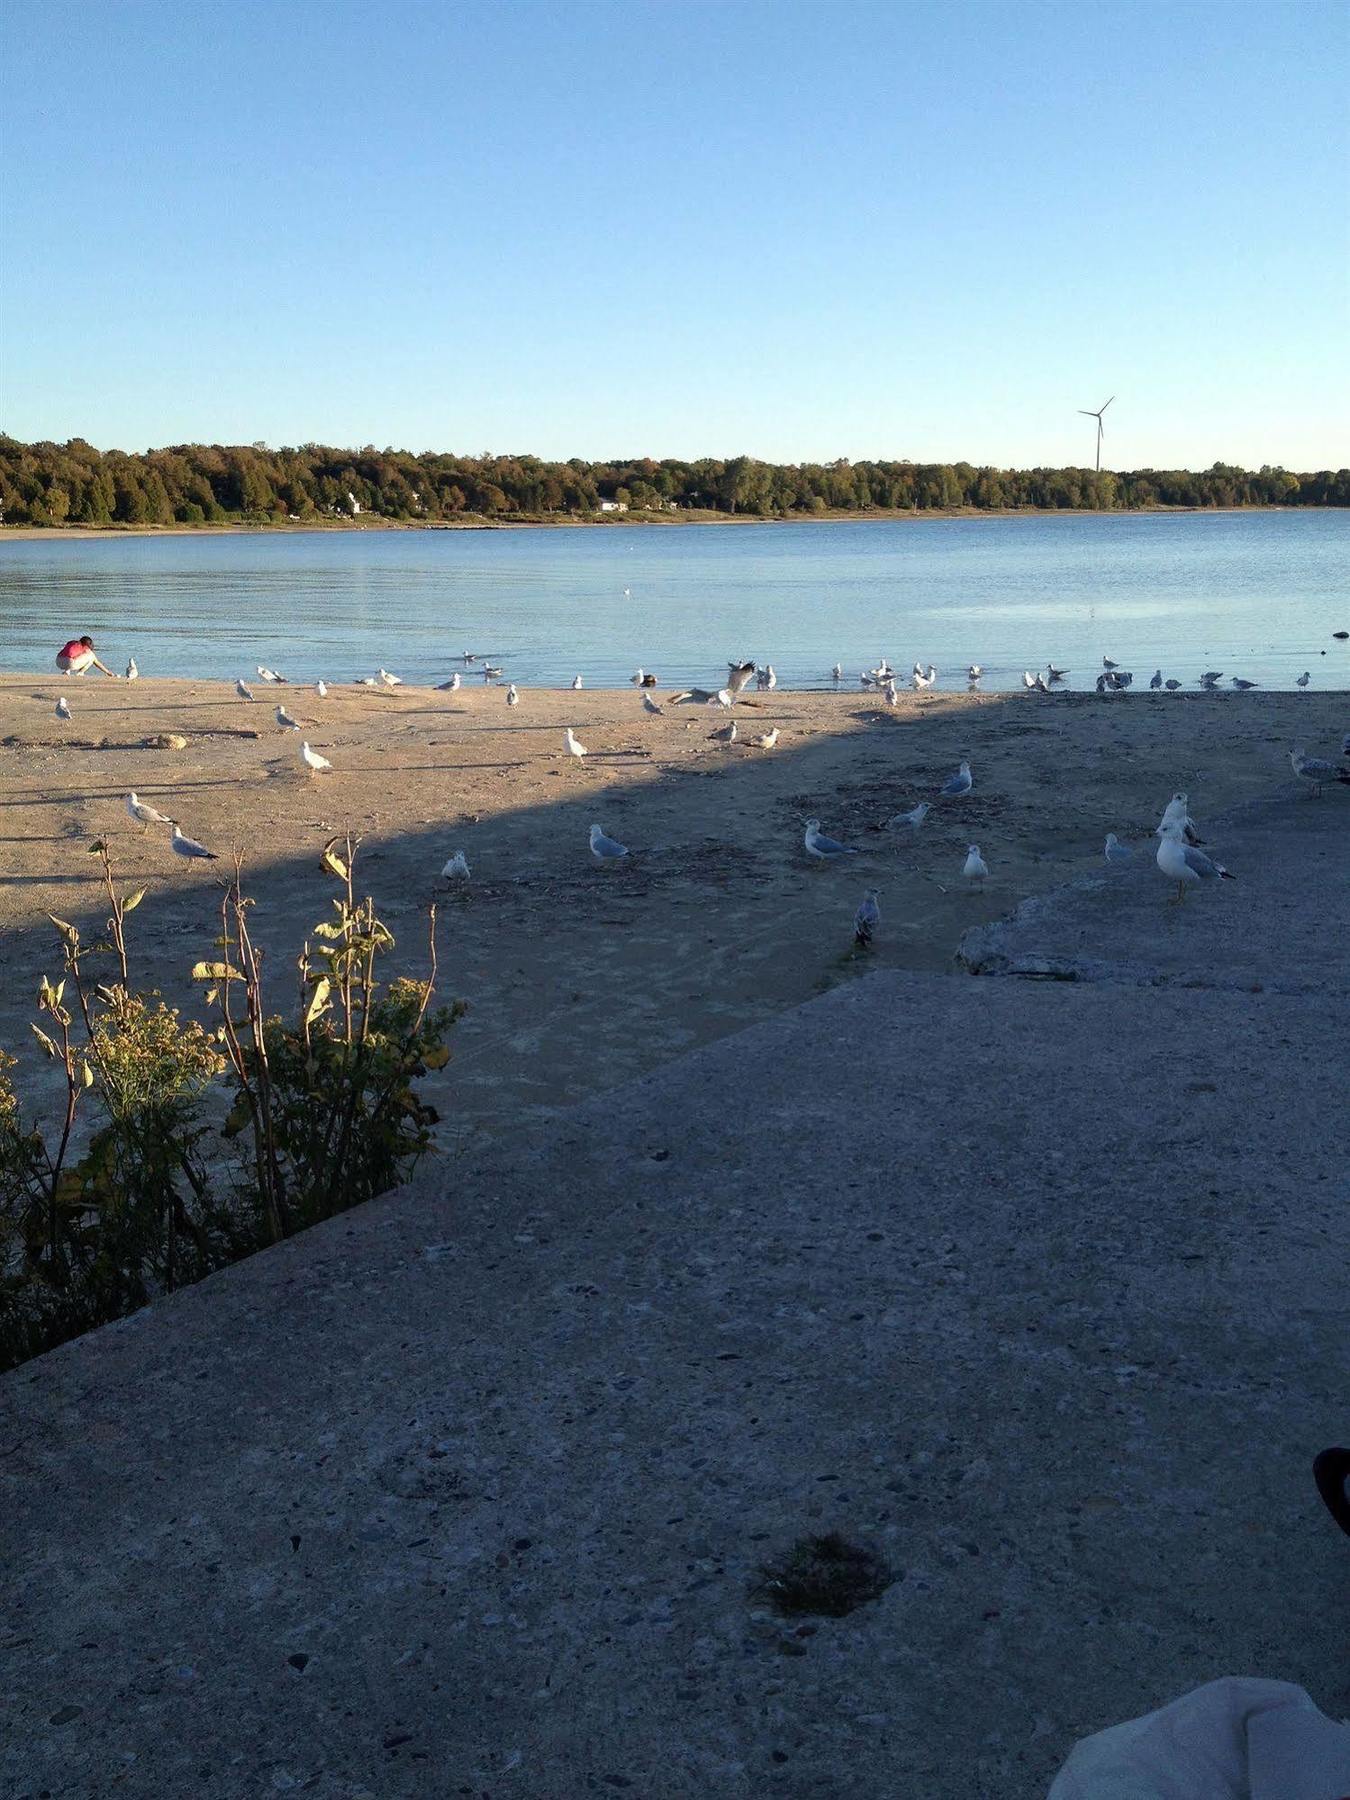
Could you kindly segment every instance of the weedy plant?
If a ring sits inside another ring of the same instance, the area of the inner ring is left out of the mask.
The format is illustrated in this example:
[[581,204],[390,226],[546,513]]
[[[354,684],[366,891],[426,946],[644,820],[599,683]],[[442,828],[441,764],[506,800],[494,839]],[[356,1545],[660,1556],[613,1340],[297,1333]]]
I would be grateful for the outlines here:
[[[341,883],[333,921],[320,922],[299,958],[299,1001],[293,1023],[265,1013],[262,953],[253,942],[239,861],[221,902],[221,959],[194,965],[215,1024],[209,1029],[130,987],[125,922],[146,892],[118,893],[106,843],[95,842],[110,910],[104,935],[85,943],[76,925],[53,917],[63,953],[60,980],[42,979],[33,1035],[65,1080],[60,1125],[48,1133],[26,1122],[12,1081],[15,1059],[0,1052],[0,1368],[6,1367],[400,1183],[431,1146],[436,1114],[414,1091],[417,1078],[449,1061],[446,1036],[462,1007],[430,1008],[436,974],[434,908],[429,925],[430,965],[426,981],[377,979],[377,959],[395,943],[368,899],[356,899],[352,882],[356,843],[348,837],[325,846],[322,866]],[[219,1129],[208,1121],[209,1095],[223,1081],[231,1091],[228,1115]],[[109,981],[94,979],[92,958],[112,958]]]

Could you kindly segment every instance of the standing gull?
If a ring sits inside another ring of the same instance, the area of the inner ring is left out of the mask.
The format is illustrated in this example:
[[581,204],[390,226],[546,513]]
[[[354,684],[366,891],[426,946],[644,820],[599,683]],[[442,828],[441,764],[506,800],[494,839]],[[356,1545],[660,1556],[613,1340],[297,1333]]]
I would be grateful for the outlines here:
[[519,704],[519,694],[515,684],[511,683],[507,689],[506,700],[508,707],[513,707]]
[[1133,861],[1133,853],[1128,847],[1120,843],[1115,833],[1107,833],[1103,857],[1110,867],[1121,867]]
[[174,853],[186,859],[218,860],[216,854],[208,850],[199,842],[183,834],[175,821],[172,827],[171,847]]
[[862,948],[870,947],[874,934],[880,923],[879,892],[873,889],[867,891],[855,914],[854,927],[854,938],[857,945]]
[[315,688],[316,695],[321,699],[325,699],[328,694],[328,688],[322,677],[316,681]]
[[589,837],[590,849],[596,861],[602,863],[615,861],[627,857],[629,853],[627,847],[606,835],[598,823],[593,823],[590,828]]
[[134,790],[127,795],[126,810],[131,818],[141,824],[147,831],[151,825],[173,825],[172,820],[149,804],[140,800]]
[[583,679],[581,675],[577,673],[572,680],[571,685],[572,691],[582,691],[583,685]]
[[565,733],[565,747],[568,754],[578,760],[583,759],[588,753],[588,749],[576,737],[571,727],[567,726]]
[[1242,691],[1247,691],[1257,687],[1259,684],[1253,681],[1234,676],[1231,679],[1231,684],[1235,690]]
[[274,712],[274,717],[279,728],[300,732],[301,726],[286,710],[282,705],[277,705]]
[[1163,680],[1161,669],[1159,667],[1154,673],[1150,680],[1149,685],[1150,689],[1156,691],[1162,688]]
[[769,732],[752,737],[749,741],[753,746],[766,750],[770,750],[776,746],[780,735],[779,728],[775,726]]
[[305,766],[314,774],[332,769],[332,764],[328,759],[312,749],[307,741],[302,741],[300,748],[301,759]]
[[644,689],[641,693],[641,701],[644,712],[661,717],[664,713],[664,707],[653,699],[650,693]]
[[819,819],[812,819],[805,824],[804,845],[808,854],[819,861],[838,861],[846,856],[857,855],[857,851],[822,833]]
[[1176,824],[1159,827],[1160,840],[1156,857],[1157,866],[1163,874],[1178,884],[1176,903],[1183,901],[1186,887],[1210,879],[1236,879],[1223,866],[1214,861],[1203,852],[1188,845],[1183,841],[1182,828]]
[[716,730],[709,734],[709,741],[715,741],[730,745],[737,741],[738,729],[736,721],[733,719],[727,726]]
[[377,671],[377,678],[382,685],[392,688],[403,684],[402,678],[390,672],[381,666]]
[[126,669],[125,678],[129,683],[139,678],[139,670],[134,658],[129,658]]
[[942,797],[947,798],[961,797],[969,793],[974,785],[970,762],[964,759],[960,764],[957,772],[948,778],[940,790]]
[[981,855],[978,845],[973,844],[968,847],[968,852],[963,867],[963,876],[972,887],[982,887],[989,874],[989,869]]
[[893,814],[886,822],[886,828],[892,830],[908,827],[914,834],[918,831],[931,808],[929,802],[920,802],[910,812]]
[[235,687],[237,695],[247,701],[252,701],[254,696],[252,691],[242,678],[236,678]]
[[70,722],[73,716],[67,698],[63,695],[58,698],[55,709],[55,717],[59,720]]
[[465,853],[462,849],[457,851],[447,860],[441,872],[442,878],[450,880],[456,879],[467,880],[471,874]]
[[1300,747],[1289,752],[1291,765],[1296,775],[1312,784],[1314,798],[1320,797],[1323,785],[1329,782],[1350,782],[1350,773],[1340,768],[1327,759],[1311,757]]
[[1310,671],[1306,670],[1296,679],[1295,685],[1301,689],[1305,689],[1309,686],[1311,677]]
[[832,681],[839,682],[842,678],[843,672],[841,664],[837,663],[832,667],[831,674]]
[[983,670],[980,665],[972,663],[968,667],[966,672],[968,682],[975,684],[982,678]]
[[437,691],[459,691],[462,685],[462,677],[459,671],[455,671],[447,682],[438,685]]

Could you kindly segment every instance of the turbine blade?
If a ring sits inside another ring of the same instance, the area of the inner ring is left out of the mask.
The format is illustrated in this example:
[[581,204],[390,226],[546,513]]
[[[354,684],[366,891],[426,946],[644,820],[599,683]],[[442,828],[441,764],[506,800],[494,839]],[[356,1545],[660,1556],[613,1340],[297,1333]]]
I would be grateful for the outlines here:
[[1113,395],[1103,406],[1099,411],[1103,413],[1111,403],[1112,404],[1115,397]]

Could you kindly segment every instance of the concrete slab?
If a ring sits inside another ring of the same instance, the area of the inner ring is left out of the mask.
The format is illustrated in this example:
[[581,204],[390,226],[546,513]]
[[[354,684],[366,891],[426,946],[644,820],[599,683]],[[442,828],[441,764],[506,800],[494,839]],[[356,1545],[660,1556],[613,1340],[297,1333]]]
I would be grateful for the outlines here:
[[[1225,1671],[1291,1678],[1334,1715],[1350,1710],[1343,1650],[1350,1548],[1320,1508],[1308,1472],[1315,1451],[1348,1435],[1346,1004],[1335,999],[882,976],[856,983],[587,1106],[489,1169],[439,1163],[416,1188],[385,1199],[15,1372],[0,1387],[6,1553],[2,1786],[8,1795],[226,1800],[299,1790],[319,1797],[760,1796],[1015,1800],[1041,1794],[1073,1739]],[[844,1619],[783,1623],[746,1598],[760,1561],[802,1534],[836,1528],[878,1546],[897,1575],[883,1597]]]
[[1007,918],[966,932],[958,958],[971,973],[1297,993],[1350,993],[1350,788],[1334,787],[1316,801],[1297,795],[1252,804],[1201,826],[1207,852],[1232,870],[1238,879],[1190,891],[1183,905],[1168,904],[1174,891],[1155,866],[1156,839],[1135,843],[1135,865],[1065,885],[1024,902]]

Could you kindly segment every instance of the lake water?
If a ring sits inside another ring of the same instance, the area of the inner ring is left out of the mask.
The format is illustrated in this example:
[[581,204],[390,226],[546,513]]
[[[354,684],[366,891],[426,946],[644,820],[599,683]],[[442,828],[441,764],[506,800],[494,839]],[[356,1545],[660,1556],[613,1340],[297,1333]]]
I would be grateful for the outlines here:
[[1023,667],[1067,666],[1073,687],[1091,685],[1106,653],[1146,683],[1155,667],[1190,684],[1207,668],[1285,688],[1306,668],[1317,686],[1350,687],[1350,646],[1330,636],[1350,625],[1350,512],[1312,509],[1282,513],[1081,515],[716,526],[265,534],[0,541],[0,669],[54,672],[52,658],[64,639],[89,631],[105,661],[119,671],[133,654],[144,674],[231,677],[265,662],[297,679],[349,680],[382,664],[412,681],[443,680],[463,649],[489,655],[523,684],[619,684],[640,664],[666,684],[710,683],[731,657],[772,661],[784,686],[824,686],[837,659],[851,682],[884,655],[905,672],[916,658],[938,665],[941,685],[964,687],[964,666],[979,661],[989,689],[1018,685]]

